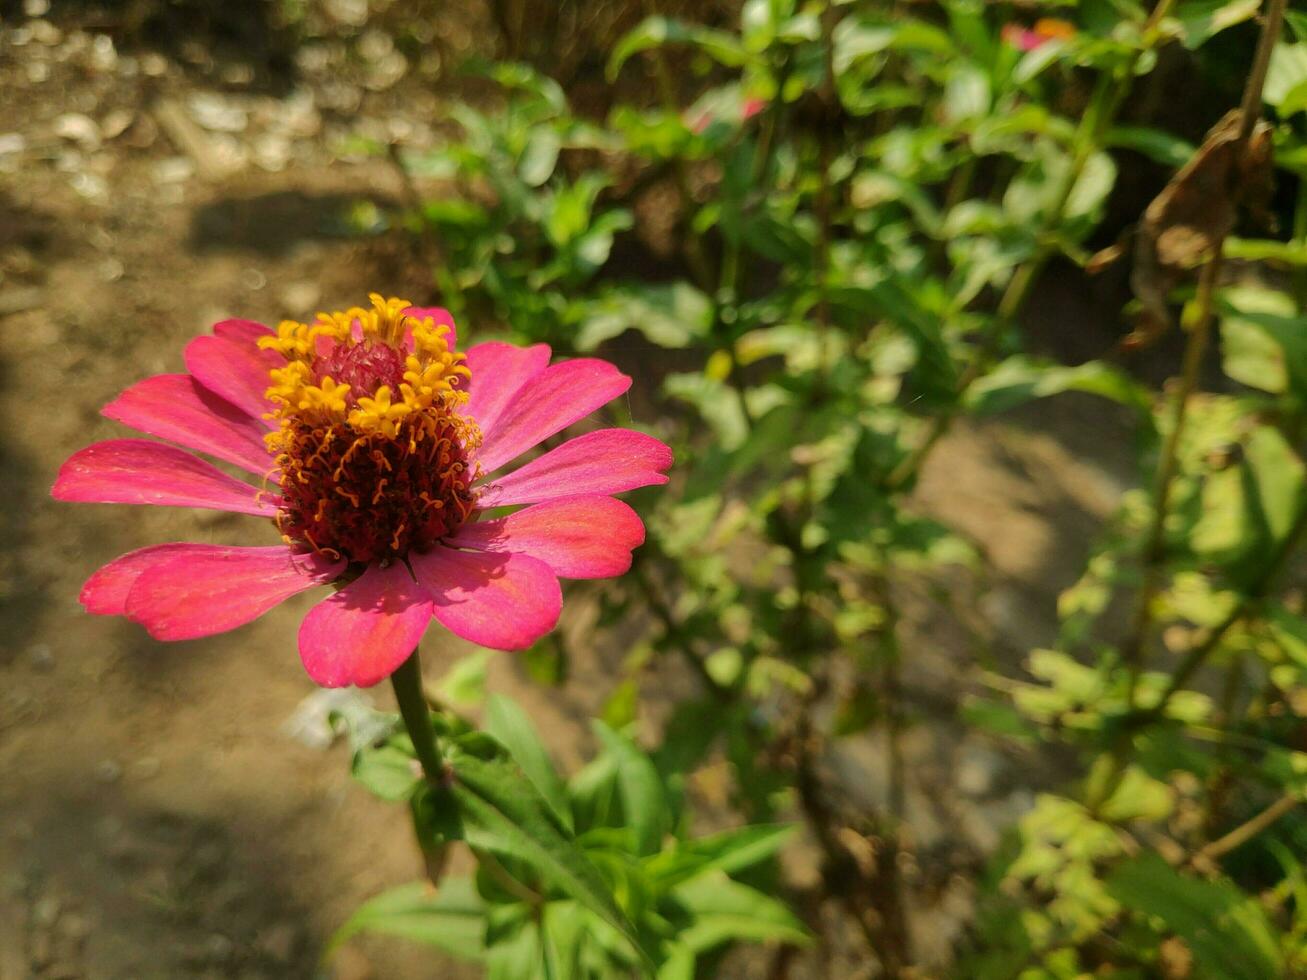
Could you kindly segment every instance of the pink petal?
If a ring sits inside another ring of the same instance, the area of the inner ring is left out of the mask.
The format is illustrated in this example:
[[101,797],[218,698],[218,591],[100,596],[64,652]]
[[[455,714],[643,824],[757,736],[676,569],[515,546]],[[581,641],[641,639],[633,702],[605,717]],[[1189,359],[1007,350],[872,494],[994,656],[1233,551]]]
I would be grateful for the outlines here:
[[370,565],[361,577],[314,607],[304,619],[299,632],[299,647],[302,660],[311,678],[323,687],[372,686],[390,675],[403,663],[419,643],[432,615],[432,601],[401,562],[387,566]]
[[513,504],[532,503],[585,494],[613,494],[649,485],[665,484],[668,479],[663,473],[672,463],[672,452],[666,445],[653,437],[631,430],[612,428],[587,433],[568,441],[508,474],[497,477],[480,491],[479,504],[484,508]]
[[270,385],[269,371],[283,361],[277,353],[216,336],[200,336],[192,340],[185,349],[184,358],[188,370],[200,384],[270,428],[276,424],[262,417],[275,407],[264,396]]
[[181,543],[169,543],[142,548],[123,555],[99,569],[87,581],[80,592],[79,601],[88,612],[97,615],[124,615],[128,593],[139,576],[147,569],[195,545]]
[[196,507],[271,517],[276,515],[279,498],[276,494],[259,490],[222,472],[212,465],[181,449],[147,440],[123,439],[96,443],[76,453],[63,464],[52,491],[54,499],[77,502],[120,503]]
[[643,543],[645,537],[643,524],[633,510],[622,502],[608,496],[587,496],[564,499],[531,506],[500,519],[465,525],[446,542],[452,546],[488,551],[526,554],[547,564],[557,576],[568,578],[603,578],[621,575],[631,567],[631,549]]
[[525,348],[502,342],[491,341],[475,345],[467,351],[467,365],[471,373],[468,403],[465,410],[467,415],[475,421],[484,435],[488,435],[493,429],[512,398],[524,384],[546,369],[551,353],[549,345],[539,344]]
[[276,468],[263,439],[266,428],[232,405],[213,394],[187,374],[154,376],[135,384],[102,409],[102,414],[141,431],[230,462],[262,477]]
[[345,569],[346,561],[332,561],[314,553],[294,553],[284,545],[265,547],[233,547],[193,544],[144,568],[131,587],[126,600],[126,615],[144,626],[155,639],[172,641],[189,639],[221,633],[249,623],[293,595],[319,585],[329,584]]
[[580,358],[555,364],[538,373],[519,388],[489,431],[483,430],[484,442],[477,455],[483,473],[488,474],[570,425],[584,418],[628,389],[632,380],[609,363],[598,359]]
[[548,564],[523,554],[457,551],[439,545],[429,553],[409,555],[419,582],[430,594],[434,604],[433,615],[445,627],[465,639],[493,649],[517,650],[526,648],[555,627],[560,613],[562,599],[558,580]]
[[[403,311],[405,315],[413,317],[419,320],[423,320],[430,317],[437,326],[444,325],[449,327],[449,331],[446,335],[447,344],[452,351],[457,345],[457,329],[453,316],[447,309],[435,307],[430,308],[416,307],[409,307]],[[408,333],[411,339],[411,332]]]
[[243,319],[227,319],[214,324],[212,328],[213,333],[222,338],[238,343],[256,346],[259,339],[275,335],[274,331],[265,325],[254,321]]

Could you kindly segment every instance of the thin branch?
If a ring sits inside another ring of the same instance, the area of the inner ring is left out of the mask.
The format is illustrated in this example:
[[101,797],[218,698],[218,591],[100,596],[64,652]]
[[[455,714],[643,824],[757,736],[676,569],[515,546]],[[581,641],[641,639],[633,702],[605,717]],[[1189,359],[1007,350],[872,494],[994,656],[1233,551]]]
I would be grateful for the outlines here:
[[1300,804],[1302,800],[1293,795],[1287,794],[1247,821],[1201,849],[1190,860],[1197,867],[1205,862],[1209,863],[1236,849],[1270,827]]

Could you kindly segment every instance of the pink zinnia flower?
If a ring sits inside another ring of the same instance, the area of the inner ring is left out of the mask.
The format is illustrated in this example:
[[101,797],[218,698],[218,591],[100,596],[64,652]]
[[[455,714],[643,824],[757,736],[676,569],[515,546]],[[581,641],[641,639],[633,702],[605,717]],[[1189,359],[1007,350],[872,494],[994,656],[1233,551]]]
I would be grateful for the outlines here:
[[[130,552],[97,571],[84,586],[80,600],[91,613],[128,616],[160,640],[184,640],[223,632],[250,622],[284,600],[317,585],[340,587],[309,611],[299,630],[300,655],[310,676],[322,686],[373,685],[393,673],[416,647],[432,617],[466,640],[497,649],[524,649],[555,626],[562,606],[558,578],[604,578],[624,573],[645,533],[639,517],[612,494],[665,481],[671,450],[653,437],[617,427],[574,437],[505,474],[506,465],[626,391],[631,380],[605,361],[583,357],[550,365],[550,347],[484,342],[459,354],[450,314],[372,295],[373,308],[319,315],[314,324],[282,323],[277,331],[247,320],[225,320],[184,348],[188,374],[159,375],[135,384],[103,409],[103,414],[148,434],[232,464],[261,479],[260,487],[233,477],[188,451],[148,439],[117,439],[90,445],[64,463],[52,492],[57,500],[201,507],[269,518],[280,532],[281,544],[247,547],[172,542]],[[486,512],[519,505],[504,517]]]
[[1055,18],[1040,18],[1030,30],[1016,23],[1007,23],[999,33],[1004,42],[1023,52],[1029,52],[1037,49],[1051,40],[1066,40],[1075,36],[1076,30],[1074,25],[1066,21]]

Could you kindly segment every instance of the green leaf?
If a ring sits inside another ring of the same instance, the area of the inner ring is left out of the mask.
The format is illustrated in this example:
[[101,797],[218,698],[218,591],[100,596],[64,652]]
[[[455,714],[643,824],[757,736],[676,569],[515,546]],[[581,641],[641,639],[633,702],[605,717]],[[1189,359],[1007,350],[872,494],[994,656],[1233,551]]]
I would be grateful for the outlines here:
[[1307,267],[1307,244],[1300,242],[1283,242],[1267,239],[1247,239],[1231,236],[1226,238],[1223,250],[1225,257],[1247,261],[1261,261],[1293,267]]
[[739,448],[748,436],[749,426],[738,391],[716,378],[700,373],[673,373],[664,379],[664,389],[670,397],[692,404],[712,429],[720,449],[729,452]]
[[1196,152],[1194,145],[1185,140],[1159,129],[1141,126],[1118,126],[1109,130],[1106,140],[1108,146],[1133,150],[1163,165],[1177,169],[1185,165]]
[[522,181],[530,187],[539,187],[546,183],[553,174],[561,148],[561,140],[556,130],[548,126],[538,126],[533,128],[518,163],[518,174]]
[[355,753],[352,764],[352,775],[370,791],[381,799],[393,802],[409,799],[421,781],[421,775],[411,751],[406,751],[394,744],[385,744],[378,747],[366,747]]
[[1260,0],[1187,0],[1178,6],[1175,16],[1182,28],[1185,47],[1195,50],[1217,33],[1255,17],[1261,5]]
[[1182,875],[1156,854],[1147,853],[1121,866],[1108,878],[1108,891],[1125,907],[1161,921],[1165,928],[1179,936],[1192,952],[1200,975],[1237,980],[1261,980],[1284,975],[1279,937],[1256,900],[1225,880],[1209,881]]
[[380,894],[361,905],[333,935],[327,945],[324,959],[355,934],[366,931],[404,938],[438,948],[449,954],[469,960],[480,960],[483,954],[486,908],[470,880],[465,878],[444,878],[437,889],[424,882],[405,885]]
[[1278,110],[1280,116],[1284,117],[1307,108],[1307,43],[1290,44],[1281,42],[1273,50],[1263,90],[1263,100]]
[[611,289],[589,305],[574,340],[577,350],[592,350],[605,341],[619,335],[628,329],[637,329],[651,342],[665,348],[681,348],[707,337],[713,324],[713,305],[708,297],[686,282],[650,285],[632,284]]
[[486,936],[486,980],[535,980],[546,975],[543,958],[546,954],[542,945],[539,925],[532,919],[530,910],[522,904],[495,908],[492,913],[492,920]]
[[673,897],[691,916],[690,922],[678,934],[678,942],[696,954],[702,953],[726,943],[737,941],[763,942],[774,941],[802,946],[808,945],[812,939],[803,923],[780,901],[718,873],[702,875],[674,889]]
[[472,707],[481,703],[485,696],[486,667],[490,659],[495,655],[495,651],[483,649],[469,654],[455,662],[440,680],[438,691],[443,699],[453,705],[463,707]]
[[718,871],[730,874],[750,867],[773,856],[793,835],[795,826],[778,824],[748,826],[688,841],[678,842],[675,847],[655,855],[646,862],[645,873],[661,887],[669,887],[704,873]]
[[625,62],[637,53],[670,43],[690,43],[727,67],[738,67],[746,63],[750,56],[737,37],[726,32],[654,15],[643,21],[622,38],[613,49],[607,67],[608,81],[615,80]]
[[466,841],[473,849],[484,850],[529,865],[546,883],[573,898],[617,929],[644,958],[648,959],[631,924],[617,904],[608,885],[571,836],[563,829],[544,800],[516,764],[504,758],[480,759],[461,750],[461,744],[456,742],[447,755],[456,777],[451,791],[457,802]]
[[1279,394],[1292,389],[1300,398],[1307,398],[1307,318],[1297,315],[1295,301],[1285,293],[1256,286],[1223,288],[1217,304],[1221,314],[1221,330],[1224,370],[1233,379],[1254,388]]
[[661,848],[663,839],[670,830],[672,819],[664,786],[652,760],[629,739],[619,734],[600,721],[595,720],[592,725],[606,751],[616,761],[618,786],[627,825],[634,831],[637,853],[644,855],[657,853]]
[[547,803],[555,816],[568,831],[572,830],[572,816],[565,784],[552,764],[535,728],[526,714],[516,703],[501,695],[492,695],[487,705],[484,729],[505,747],[512,759],[520,766],[533,786]]
[[1079,391],[1097,395],[1135,409],[1146,416],[1151,408],[1151,402],[1143,387],[1121,371],[1104,363],[1095,361],[1073,367],[1066,367],[1018,355],[1003,361],[990,372],[976,381],[967,391],[965,402],[969,409],[979,415],[989,415],[1010,409],[1031,400],[1069,391]]
[[[1110,795],[1099,808],[1099,815],[1105,820],[1118,823],[1124,823],[1138,820],[1155,822],[1165,819],[1174,807],[1173,793],[1166,784],[1149,776],[1140,767],[1131,765],[1124,771]],[[1086,796],[1095,798],[1099,795],[1095,787],[1115,771],[1115,764],[1110,755],[1103,755],[1096,760],[1089,777],[1090,788],[1086,790]]]

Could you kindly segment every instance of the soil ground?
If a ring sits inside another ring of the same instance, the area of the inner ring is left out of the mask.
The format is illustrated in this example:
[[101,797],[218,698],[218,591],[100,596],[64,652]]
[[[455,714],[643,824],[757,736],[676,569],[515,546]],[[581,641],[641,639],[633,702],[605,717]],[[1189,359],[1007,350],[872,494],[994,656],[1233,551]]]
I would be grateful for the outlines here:
[[[422,874],[403,809],[378,803],[350,780],[346,746],[312,747],[288,734],[287,722],[315,689],[298,664],[292,636],[307,603],[293,601],[237,633],[179,645],[158,645],[130,622],[89,617],[77,605],[78,588],[91,570],[126,550],[167,539],[242,543],[273,532],[247,518],[177,511],[55,504],[47,494],[61,461],[92,440],[125,434],[97,410],[126,385],[147,374],[182,370],[181,347],[217,319],[236,315],[268,321],[356,303],[370,290],[434,301],[420,267],[390,243],[340,235],[343,212],[359,201],[394,201],[404,190],[385,161],[349,155],[346,138],[361,128],[421,142],[432,108],[413,58],[396,67],[384,37],[351,40],[352,76],[337,67],[342,43],[330,38],[290,54],[300,70],[291,86],[264,85],[263,62],[223,61],[207,52],[115,41],[122,22],[103,24],[76,4],[33,19],[14,12],[0,26],[0,524],[0,978],[308,977],[315,973],[324,941],[364,898]],[[978,540],[994,566],[984,608],[1012,650],[1050,637],[1055,597],[1078,573],[1086,541],[1113,504],[1126,474],[1121,420],[1094,402],[1070,399],[1038,415],[1038,431],[1016,419],[956,432],[938,451],[918,493],[921,506]],[[922,762],[914,806],[928,829],[940,787],[969,779],[967,820],[984,848],[1030,799],[1029,779],[991,746],[954,742],[946,707],[937,724],[913,726],[909,751]],[[541,690],[504,654],[491,660],[489,684],[523,702],[564,767],[575,766],[589,748],[584,718],[607,696],[623,652],[611,642],[583,653],[563,690]],[[340,979],[474,975],[402,944],[364,939],[348,946],[329,968]],[[923,613],[907,681],[948,700],[965,682],[964,641]],[[922,945],[956,928],[966,889],[947,881],[935,905],[921,910]],[[432,679],[470,649],[433,630],[425,645]],[[879,750],[871,739],[852,742],[833,764],[875,775]],[[441,26],[446,40],[474,32],[474,18]],[[588,612],[582,601],[568,608],[573,632]],[[840,975],[830,963],[812,962],[810,975]],[[379,707],[390,707],[385,687],[371,692]],[[809,874],[801,848],[792,873]]]

